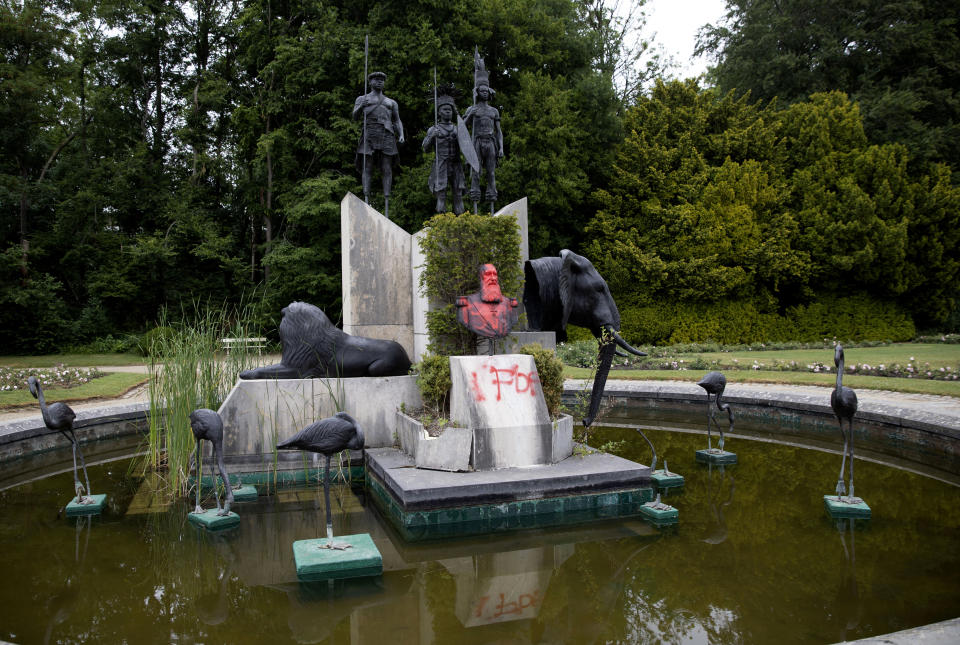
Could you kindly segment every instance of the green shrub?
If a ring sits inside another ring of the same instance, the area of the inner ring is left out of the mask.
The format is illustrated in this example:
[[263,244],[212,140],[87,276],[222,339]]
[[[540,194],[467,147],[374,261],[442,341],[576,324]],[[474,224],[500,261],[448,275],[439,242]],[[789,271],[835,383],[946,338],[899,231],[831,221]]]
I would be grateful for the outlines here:
[[468,213],[459,216],[448,213],[434,216],[424,224],[426,233],[419,243],[426,262],[419,286],[431,303],[437,303],[439,308],[427,313],[427,324],[430,337],[430,351],[436,354],[469,355],[476,352],[476,336],[457,322],[455,303],[457,297],[479,291],[479,265],[490,263],[497,267],[502,292],[509,297],[517,297],[522,283],[522,268],[520,264],[520,237],[516,220],[511,217],[493,217]]
[[430,354],[424,356],[420,362],[412,367],[417,373],[416,381],[425,407],[429,408],[437,414],[442,415],[446,412],[450,390],[452,386],[449,356]]
[[573,342],[595,340],[594,336],[592,334],[588,329],[574,325],[568,325],[566,329],[568,342]]
[[137,348],[142,355],[149,356],[153,347],[169,343],[176,333],[175,328],[168,326],[159,326],[147,331],[141,336],[137,346]]
[[555,352],[544,348],[538,343],[530,343],[519,348],[518,353],[533,356],[549,414],[554,417],[560,405],[563,392],[564,379],[563,374],[563,364]]
[[86,343],[71,345],[61,348],[61,352],[75,354],[99,354],[122,353],[137,351],[143,354],[140,348],[141,337],[133,334],[127,334],[117,337],[110,335],[100,337]]

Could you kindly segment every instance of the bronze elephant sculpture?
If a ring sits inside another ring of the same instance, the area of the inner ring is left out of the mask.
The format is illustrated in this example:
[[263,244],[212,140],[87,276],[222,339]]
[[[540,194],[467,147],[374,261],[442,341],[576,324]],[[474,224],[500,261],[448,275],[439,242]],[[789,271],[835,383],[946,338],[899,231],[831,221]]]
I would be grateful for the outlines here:
[[566,325],[572,324],[586,328],[599,340],[598,367],[594,382],[588,414],[582,420],[588,428],[596,417],[611,364],[618,346],[638,356],[647,355],[628,344],[619,334],[621,322],[619,312],[606,283],[588,259],[564,248],[558,257],[545,257],[527,261],[524,266],[525,282],[523,301],[531,330],[554,331],[559,342],[566,341]]

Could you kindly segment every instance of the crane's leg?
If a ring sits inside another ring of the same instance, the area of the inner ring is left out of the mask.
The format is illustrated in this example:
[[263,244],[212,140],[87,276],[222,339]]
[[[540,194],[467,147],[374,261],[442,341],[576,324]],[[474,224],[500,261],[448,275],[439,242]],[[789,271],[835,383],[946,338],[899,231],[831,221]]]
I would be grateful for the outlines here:
[[842,426],[842,420],[839,420],[841,436],[842,436],[843,442],[842,462],[836,490],[838,499],[838,502],[846,493],[846,489],[844,479],[844,472],[846,464],[847,445],[847,437]]
[[334,541],[329,490],[329,479],[331,455],[326,455],[326,471],[324,475],[324,492],[326,511],[327,539],[327,543],[319,548],[342,550],[353,547],[351,544]]
[[195,468],[197,473],[196,492],[196,505],[194,511],[196,513],[203,513],[204,511],[200,504],[200,491],[202,484],[201,440],[197,438],[197,447],[194,454]]
[[852,418],[848,422],[849,444],[850,447],[849,452],[849,472],[850,476],[849,495],[849,500],[853,503],[859,503],[859,500],[856,501],[854,489],[854,438],[852,428]]
[[707,401],[708,441],[708,450],[712,450],[711,429],[711,420],[712,416],[711,401],[709,391],[707,394]]
[[[718,449],[722,452],[724,449],[724,434],[722,428],[716,420],[714,415],[714,421],[717,425],[717,429],[719,434],[719,438]],[[714,414],[715,416],[715,411]]]
[[92,493],[84,457],[82,450],[77,443],[75,442],[76,450],[79,456],[81,465],[84,475],[86,486],[86,495],[80,500],[80,503],[88,504],[93,503],[94,500],[90,496]]
[[75,503],[81,503],[83,495],[83,487],[79,480],[77,468],[77,448],[75,438],[70,437],[72,449],[73,468],[74,480],[74,492],[76,496]]
[[225,496],[224,507],[221,512],[218,509],[218,515],[225,516],[230,513],[230,506],[234,499],[231,483],[225,469],[223,457],[222,453],[222,449],[215,444],[214,446],[218,463],[218,468],[225,487]]
[[332,517],[330,504],[329,487],[329,483],[331,456],[326,454],[326,467],[324,475],[324,488],[326,515],[326,520],[327,538],[331,543],[333,540],[333,536]]

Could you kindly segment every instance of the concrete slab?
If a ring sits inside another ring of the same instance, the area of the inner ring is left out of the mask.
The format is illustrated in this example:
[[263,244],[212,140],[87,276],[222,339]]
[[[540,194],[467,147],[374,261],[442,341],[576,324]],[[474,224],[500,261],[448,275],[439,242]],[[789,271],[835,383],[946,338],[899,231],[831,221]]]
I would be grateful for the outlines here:
[[415,461],[417,468],[450,471],[466,471],[470,470],[471,447],[473,443],[473,431],[467,428],[447,427],[440,436],[434,437],[425,436],[420,438],[417,447]]
[[202,513],[190,512],[188,515],[188,519],[191,523],[211,531],[217,531],[222,530],[236,526],[240,524],[240,517],[232,511],[224,516],[218,516],[216,508],[204,510]]
[[849,498],[839,498],[835,495],[824,495],[823,497],[826,510],[832,518],[850,518],[869,519],[871,516],[871,509],[861,498],[854,498],[856,503],[846,500]]
[[77,502],[75,497],[65,506],[65,515],[69,517],[100,514],[105,507],[107,494],[96,494],[87,496],[93,500],[90,504],[82,504]]
[[349,334],[396,341],[402,345],[409,356],[414,357],[413,327],[411,251],[411,235],[353,194],[349,192],[341,201],[341,241],[343,330]]
[[452,386],[451,391],[451,419],[457,426],[471,428],[473,432],[471,463],[475,471],[548,464],[563,460],[572,453],[572,419],[556,423],[550,421],[533,357],[519,354],[489,356],[450,356]]
[[[403,402],[412,408],[422,404],[415,376],[395,376],[336,379],[284,379],[238,380],[219,410],[224,422],[224,455],[232,471],[239,469],[249,471],[273,469],[274,463],[274,447],[276,443],[295,434],[314,421],[335,414],[341,406],[357,420],[363,429],[367,447],[393,446],[396,429],[396,411]],[[280,468],[295,467],[303,461],[295,452],[282,451],[276,457]]]
[[354,535],[336,536],[334,540],[341,543],[351,544],[350,548],[342,550],[322,548],[329,540],[326,538],[294,541],[293,548],[297,576],[300,580],[313,581],[371,576],[380,575],[383,570],[382,556],[368,533]]
[[595,452],[582,456],[571,457],[557,464],[543,466],[457,473],[416,469],[414,460],[395,448],[378,448],[367,451],[369,476],[378,477],[403,510],[430,510],[486,503],[496,503],[542,499],[547,497],[651,487],[650,468],[610,454]]
[[461,473],[415,469],[411,458],[398,450],[385,448],[368,451],[368,488],[375,503],[405,541],[412,541],[484,534],[518,529],[551,527],[638,515],[640,506],[653,498],[649,477],[649,468],[606,453],[592,453],[582,457],[572,457],[556,465]]
[[426,439],[428,436],[423,424],[409,416],[398,410],[396,413],[397,438],[400,448],[407,454],[416,459],[419,443],[422,439]]
[[550,421],[534,361],[532,356],[519,354],[489,356],[450,356],[450,362],[452,386],[450,396],[451,420],[460,427],[475,428],[513,428],[521,426],[534,426],[549,425]]

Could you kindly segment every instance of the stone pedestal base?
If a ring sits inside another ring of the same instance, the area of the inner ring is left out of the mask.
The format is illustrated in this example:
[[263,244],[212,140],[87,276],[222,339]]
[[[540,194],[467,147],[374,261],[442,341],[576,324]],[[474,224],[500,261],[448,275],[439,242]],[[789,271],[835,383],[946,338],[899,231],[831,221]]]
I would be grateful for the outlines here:
[[665,504],[660,504],[658,508],[654,502],[648,502],[640,507],[640,514],[653,521],[654,524],[661,525],[673,524],[678,522],[679,513],[676,508]]
[[256,487],[250,484],[246,484],[233,488],[234,502],[243,502],[256,501],[258,498],[258,491]]
[[708,463],[718,465],[737,464],[737,454],[717,449],[705,449],[696,451],[696,461],[702,463]]
[[300,580],[310,582],[314,581],[372,576],[380,575],[383,571],[382,556],[368,533],[339,536],[334,537],[335,542],[350,544],[351,547],[343,550],[322,548],[329,540],[326,538],[294,541],[293,548],[297,576]]
[[93,503],[83,504],[77,502],[75,497],[66,505],[65,514],[68,517],[100,514],[105,506],[107,494],[99,494],[87,496],[93,499]]
[[825,507],[830,516],[834,518],[856,518],[867,519],[871,517],[871,509],[862,499],[845,497],[839,498],[835,495],[823,495]]
[[209,530],[215,531],[233,527],[239,525],[240,519],[238,515],[232,511],[224,516],[217,515],[217,508],[208,509],[201,513],[192,512],[188,514],[188,519],[191,523]]
[[683,476],[675,473],[667,473],[663,469],[659,470],[656,470],[651,473],[651,478],[658,488],[661,489],[679,487],[685,485],[685,480]]

